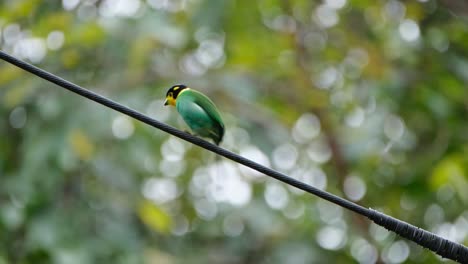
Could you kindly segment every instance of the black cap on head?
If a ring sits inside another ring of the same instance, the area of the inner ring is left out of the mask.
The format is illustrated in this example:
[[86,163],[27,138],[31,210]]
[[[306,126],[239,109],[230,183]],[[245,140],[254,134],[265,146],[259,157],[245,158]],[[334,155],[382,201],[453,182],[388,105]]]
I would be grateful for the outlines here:
[[170,88],[167,92],[166,96],[168,96],[171,92],[173,98],[177,98],[177,95],[183,90],[189,87],[186,87],[188,86],[181,84],[177,84],[179,85],[175,85]]

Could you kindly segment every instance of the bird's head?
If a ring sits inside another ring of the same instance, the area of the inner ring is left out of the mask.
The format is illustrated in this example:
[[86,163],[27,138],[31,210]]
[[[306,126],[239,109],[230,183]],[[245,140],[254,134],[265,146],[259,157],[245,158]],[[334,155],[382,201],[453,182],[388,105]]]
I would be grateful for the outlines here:
[[189,88],[185,85],[179,84],[180,85],[175,85],[170,88],[167,92],[166,95],[166,99],[164,103],[164,105],[170,105],[175,106],[176,104],[176,102],[178,95],[184,90]]

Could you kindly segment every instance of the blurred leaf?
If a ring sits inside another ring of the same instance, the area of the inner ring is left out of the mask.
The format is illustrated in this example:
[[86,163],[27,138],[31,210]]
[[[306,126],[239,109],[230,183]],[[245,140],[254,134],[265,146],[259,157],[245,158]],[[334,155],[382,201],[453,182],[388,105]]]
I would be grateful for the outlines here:
[[70,144],[71,145],[73,150],[81,160],[89,160],[93,155],[94,151],[94,147],[88,136],[81,130],[77,129],[76,129],[72,131],[71,132],[68,139]]
[[138,214],[140,218],[147,226],[155,231],[160,233],[167,234],[170,230],[172,223],[171,217],[164,211],[159,207],[150,201],[148,200],[144,200],[139,204]]
[[32,81],[29,79],[25,79],[27,80],[22,80],[19,84],[14,86],[6,92],[3,98],[3,103],[6,107],[11,108],[20,104],[24,102],[26,98],[34,92],[34,88],[33,90],[31,86]]
[[18,79],[18,77],[23,75],[24,73],[24,71],[17,67],[9,64],[3,64],[5,65],[0,68],[0,88],[3,88],[4,85],[14,80]]
[[103,29],[96,23],[87,23],[85,24],[79,25],[75,31],[71,32],[72,34],[69,35],[69,39],[70,43],[78,43],[84,46],[89,48],[94,46],[98,44],[104,40],[105,33]]
[[69,48],[62,52],[61,56],[61,60],[64,67],[70,69],[76,67],[81,61],[80,55],[79,51],[75,48]]
[[7,5],[9,2],[9,8],[7,9],[0,9],[0,17],[7,18],[5,19],[11,20],[18,19],[29,16],[38,6],[38,3],[40,3],[40,0],[18,0],[16,1],[7,1]]
[[430,182],[432,187],[434,191],[437,190],[445,184],[449,184],[455,188],[457,192],[460,197],[464,202],[468,202],[468,193],[465,191],[468,190],[468,178],[466,172],[466,167],[463,165],[467,163],[466,162],[461,155],[453,155],[445,158],[435,165],[431,177]]
[[61,11],[63,12],[58,12],[50,14],[46,17],[46,19],[40,21],[38,26],[35,28],[38,35],[47,36],[48,33],[53,30],[59,30],[64,31],[70,28],[72,21],[73,18],[70,13]]

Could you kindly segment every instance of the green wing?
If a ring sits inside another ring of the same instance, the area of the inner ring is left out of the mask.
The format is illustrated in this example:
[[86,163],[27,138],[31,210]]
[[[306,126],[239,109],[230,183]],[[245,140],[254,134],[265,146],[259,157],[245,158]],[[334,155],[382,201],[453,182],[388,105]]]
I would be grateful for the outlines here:
[[[215,105],[208,97],[201,93],[191,89],[180,94],[177,99],[177,107],[181,115],[186,117],[186,122],[190,124],[195,118],[197,109],[203,109],[203,112],[212,120],[214,127],[215,130],[209,132],[211,136],[217,145],[222,139],[224,135],[224,124],[221,117],[219,111]],[[195,104],[192,105],[188,102],[192,102]]]
[[190,89],[182,94],[182,95],[186,94],[192,96],[195,102],[205,110],[209,116],[217,122],[223,129],[224,131],[224,124],[218,109],[217,108],[213,102],[208,97],[201,93],[197,91]]

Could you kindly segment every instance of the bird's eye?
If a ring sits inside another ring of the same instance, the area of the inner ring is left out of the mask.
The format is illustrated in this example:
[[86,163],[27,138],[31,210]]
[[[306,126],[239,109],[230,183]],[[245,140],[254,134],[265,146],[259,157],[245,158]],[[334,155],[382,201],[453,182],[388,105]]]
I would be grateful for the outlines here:
[[171,91],[168,95],[169,97],[173,97],[173,93]]

